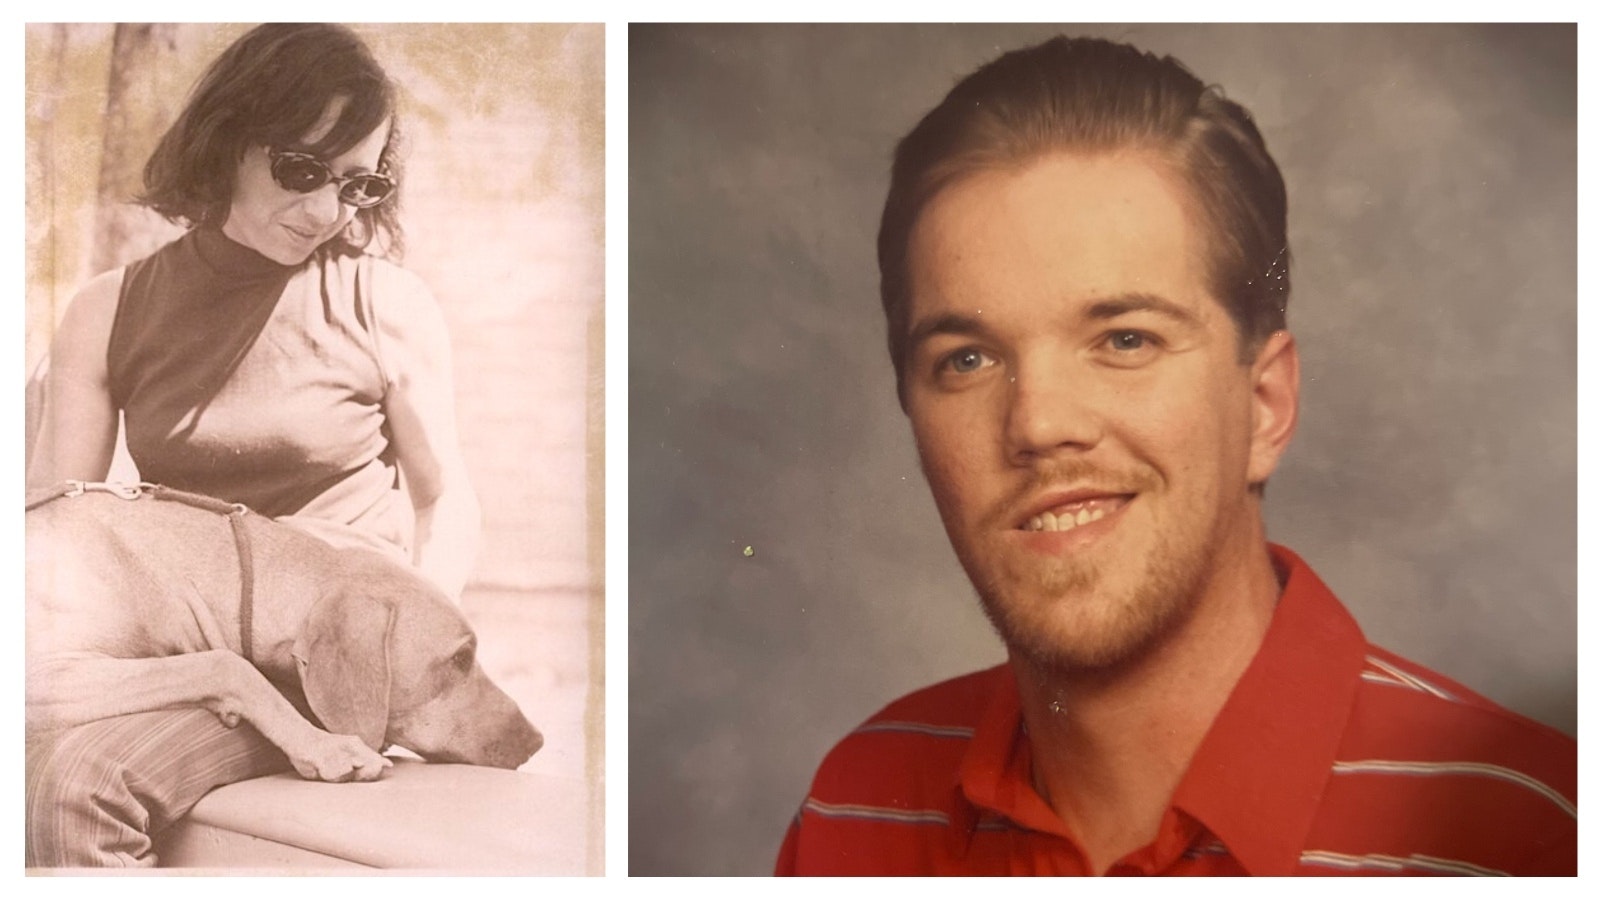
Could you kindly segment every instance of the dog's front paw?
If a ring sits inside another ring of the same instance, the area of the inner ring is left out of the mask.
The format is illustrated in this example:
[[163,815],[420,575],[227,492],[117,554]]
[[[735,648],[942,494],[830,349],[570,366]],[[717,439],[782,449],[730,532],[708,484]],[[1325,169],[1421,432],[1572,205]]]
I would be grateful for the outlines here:
[[337,735],[317,731],[304,748],[287,753],[297,772],[305,779],[329,782],[369,781],[378,780],[383,770],[393,765],[391,760],[375,752],[358,738],[348,735]]
[[232,696],[223,694],[209,699],[203,704],[217,716],[224,726],[230,729],[236,728],[239,723],[244,718],[242,705],[238,699]]

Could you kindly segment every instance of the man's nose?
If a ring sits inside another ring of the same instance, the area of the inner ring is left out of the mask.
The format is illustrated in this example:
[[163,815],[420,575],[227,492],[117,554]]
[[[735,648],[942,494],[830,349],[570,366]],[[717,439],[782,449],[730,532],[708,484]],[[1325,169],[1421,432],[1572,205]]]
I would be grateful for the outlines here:
[[1013,461],[1024,464],[1043,457],[1086,450],[1096,445],[1102,437],[1104,421],[1102,411],[1088,380],[1064,361],[1036,360],[1015,367],[1009,376],[1007,415],[1005,433],[1008,455]]

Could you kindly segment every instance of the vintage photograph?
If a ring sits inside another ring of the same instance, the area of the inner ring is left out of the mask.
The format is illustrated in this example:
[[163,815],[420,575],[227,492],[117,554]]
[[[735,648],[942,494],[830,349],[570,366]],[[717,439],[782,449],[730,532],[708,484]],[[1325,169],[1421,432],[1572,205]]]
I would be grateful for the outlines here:
[[636,875],[891,874],[1572,874],[1576,871],[1577,29],[1572,25],[693,25],[629,27],[629,872]]
[[26,25],[26,865],[32,874],[124,868],[269,874],[378,872],[604,875],[604,29],[602,25],[34,24]]

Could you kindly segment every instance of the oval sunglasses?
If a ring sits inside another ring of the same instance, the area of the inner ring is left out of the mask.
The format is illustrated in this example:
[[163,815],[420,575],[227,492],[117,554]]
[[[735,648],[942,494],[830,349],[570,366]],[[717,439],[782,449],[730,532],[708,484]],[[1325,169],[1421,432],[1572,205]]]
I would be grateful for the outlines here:
[[270,172],[275,182],[284,189],[298,193],[310,193],[331,182],[337,186],[340,201],[353,207],[364,209],[378,205],[388,198],[396,188],[395,180],[388,175],[377,173],[363,173],[346,176],[335,175],[326,164],[312,154],[269,148]]

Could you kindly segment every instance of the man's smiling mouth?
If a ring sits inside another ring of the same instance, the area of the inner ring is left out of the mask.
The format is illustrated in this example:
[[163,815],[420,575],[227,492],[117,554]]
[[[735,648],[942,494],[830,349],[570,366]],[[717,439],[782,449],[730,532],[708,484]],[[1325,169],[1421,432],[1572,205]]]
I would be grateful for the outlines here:
[[1124,495],[1095,498],[1064,503],[1034,515],[1021,525],[1021,530],[1033,532],[1043,531],[1054,532],[1065,531],[1103,519],[1107,515],[1120,509],[1132,498]]

